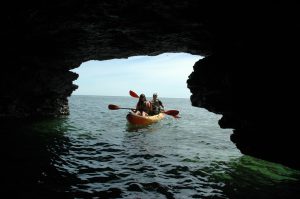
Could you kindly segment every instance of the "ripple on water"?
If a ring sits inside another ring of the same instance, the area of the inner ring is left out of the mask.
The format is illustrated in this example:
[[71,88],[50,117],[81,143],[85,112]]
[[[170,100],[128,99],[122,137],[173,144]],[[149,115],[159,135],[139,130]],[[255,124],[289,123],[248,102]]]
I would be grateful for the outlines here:
[[9,182],[2,185],[7,190],[17,190],[26,198],[43,198],[46,194],[51,198],[192,198],[262,198],[266,199],[275,198],[295,198],[300,195],[299,186],[300,172],[278,165],[246,156],[242,156],[230,139],[231,130],[219,129],[218,124],[219,116],[198,108],[191,107],[188,99],[164,99],[164,104],[171,108],[179,109],[182,116],[178,121],[171,117],[167,117],[159,123],[142,128],[129,128],[125,118],[127,111],[107,111],[107,105],[112,103],[124,106],[134,104],[131,98],[105,97],[71,97],[70,104],[71,115],[67,118],[41,122],[31,127],[24,128],[14,124],[3,130],[2,146],[7,146],[2,161],[5,168],[3,174],[3,182]]

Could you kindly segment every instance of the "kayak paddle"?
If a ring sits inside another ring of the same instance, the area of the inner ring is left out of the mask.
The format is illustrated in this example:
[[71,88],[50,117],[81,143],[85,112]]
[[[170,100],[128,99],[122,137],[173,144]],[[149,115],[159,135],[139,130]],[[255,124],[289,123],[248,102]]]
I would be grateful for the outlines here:
[[109,104],[108,107],[108,109],[113,110],[126,109],[130,110],[134,110],[136,109],[130,108],[122,108],[118,106],[113,104]]
[[134,91],[130,90],[129,93],[132,97],[136,98],[140,98],[139,97]]
[[179,114],[179,111],[177,110],[169,110],[167,111],[161,111],[162,113],[166,113],[165,114],[174,116]]
[[170,110],[166,111],[162,111],[160,112],[174,117],[175,118],[181,118],[178,116],[179,112],[180,111],[174,110]]
[[[170,115],[176,118],[179,118],[179,116],[177,116],[179,112],[180,111],[174,110],[170,110],[166,111],[163,111],[161,112],[167,115]],[[117,110],[121,109],[136,110],[133,108],[122,108],[118,106],[113,104],[109,104],[108,107],[109,110]]]
[[[174,110],[170,110],[166,111],[162,111],[162,113],[173,116],[173,117],[178,118],[180,117],[178,116],[177,116],[179,112],[180,111]],[[108,107],[108,109],[113,110],[125,109],[130,110],[135,110],[137,109],[129,108],[123,108],[113,104],[109,104]]]

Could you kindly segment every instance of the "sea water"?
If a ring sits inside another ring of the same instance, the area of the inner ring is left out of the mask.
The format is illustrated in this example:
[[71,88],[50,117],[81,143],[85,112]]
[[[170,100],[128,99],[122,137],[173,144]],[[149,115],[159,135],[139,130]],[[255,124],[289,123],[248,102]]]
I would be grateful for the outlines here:
[[241,198],[299,198],[300,194],[299,186],[300,172],[281,165],[243,155],[229,139],[233,129],[221,129],[218,125],[218,120],[222,117],[204,109],[192,107],[189,99],[171,98],[161,98],[166,110],[175,109],[180,111],[180,118],[176,119],[168,115],[160,122],[144,127],[134,127],[127,124],[126,117],[128,110],[110,110],[106,107],[110,104],[114,104],[124,108],[133,108],[138,100],[130,97],[88,96],[73,96],[69,97],[70,116],[56,119],[45,119],[40,121],[7,123],[2,125],[2,164],[1,185],[3,192],[12,196],[39,198],[147,198]]

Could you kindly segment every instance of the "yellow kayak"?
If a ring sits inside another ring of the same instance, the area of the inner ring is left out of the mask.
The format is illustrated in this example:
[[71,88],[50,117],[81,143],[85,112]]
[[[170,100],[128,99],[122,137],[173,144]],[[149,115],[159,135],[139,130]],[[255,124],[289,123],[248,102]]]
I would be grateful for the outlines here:
[[148,125],[159,121],[163,119],[165,115],[164,113],[159,113],[158,115],[150,116],[141,116],[131,112],[126,116],[128,122],[131,124],[138,125]]

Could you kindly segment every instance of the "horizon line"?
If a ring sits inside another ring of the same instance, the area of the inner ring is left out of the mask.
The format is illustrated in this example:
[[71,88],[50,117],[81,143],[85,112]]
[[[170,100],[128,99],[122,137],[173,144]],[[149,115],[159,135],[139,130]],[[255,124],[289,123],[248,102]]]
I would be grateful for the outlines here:
[[[72,94],[68,97],[75,96],[95,96],[110,97],[131,97],[129,96],[124,96],[126,95],[121,96],[117,95],[104,95],[90,94]],[[190,99],[190,97],[158,97],[161,98],[171,98],[186,99]],[[145,96],[148,97],[150,96]]]

